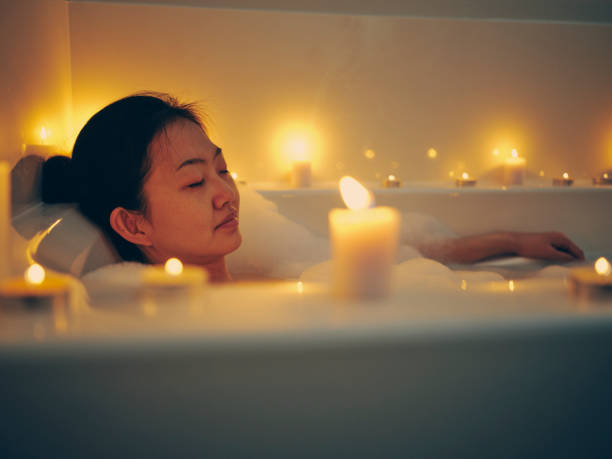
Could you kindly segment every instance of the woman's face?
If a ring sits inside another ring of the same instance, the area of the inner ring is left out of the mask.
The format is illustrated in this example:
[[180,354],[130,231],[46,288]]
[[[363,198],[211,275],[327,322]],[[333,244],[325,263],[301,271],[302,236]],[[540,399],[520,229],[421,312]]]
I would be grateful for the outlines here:
[[152,164],[150,174],[144,185],[144,193],[147,204],[146,220],[149,239],[152,245],[144,248],[147,256],[153,263],[160,263],[171,257],[177,257],[184,262],[194,264],[206,264],[237,249],[242,241],[238,225],[239,193],[229,172],[221,149],[212,143],[200,127],[191,121],[181,119],[171,123],[152,142],[150,152]]

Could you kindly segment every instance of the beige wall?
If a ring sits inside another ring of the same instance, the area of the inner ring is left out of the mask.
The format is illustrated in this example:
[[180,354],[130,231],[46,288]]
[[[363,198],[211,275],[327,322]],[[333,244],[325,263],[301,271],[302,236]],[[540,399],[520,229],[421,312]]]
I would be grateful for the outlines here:
[[2,64],[0,75],[0,159],[16,160],[21,152],[23,143],[40,143],[39,133],[43,125],[50,132],[49,141],[62,147],[70,133],[71,125],[70,115],[71,99],[69,42],[67,4],[62,0],[24,0],[18,1],[0,0],[0,57]]
[[[517,148],[533,170],[555,175],[566,169],[579,176],[591,174],[612,165],[612,25],[431,19],[384,16],[355,16],[96,3],[70,3],[69,10],[75,127],[82,125],[93,112],[111,100],[142,89],[168,91],[184,98],[202,100],[212,122],[212,136],[225,150],[232,167],[252,181],[278,179],[288,165],[279,158],[276,141],[279,128],[291,122],[313,125],[320,137],[320,153],[315,159],[315,175],[326,181],[348,171],[366,180],[393,170],[408,179],[441,179],[452,169],[481,174],[493,165],[493,148]],[[430,161],[425,154],[430,146],[438,150],[438,158]],[[375,159],[364,158],[366,148],[376,151]]]

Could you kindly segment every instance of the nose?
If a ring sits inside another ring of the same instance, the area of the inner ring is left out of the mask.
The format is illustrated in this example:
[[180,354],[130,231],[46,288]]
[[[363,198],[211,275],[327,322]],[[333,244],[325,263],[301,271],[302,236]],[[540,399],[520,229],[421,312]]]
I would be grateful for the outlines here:
[[231,204],[236,201],[237,197],[237,191],[234,186],[222,178],[220,177],[215,179],[214,184],[213,206],[215,210],[219,210],[228,204]]

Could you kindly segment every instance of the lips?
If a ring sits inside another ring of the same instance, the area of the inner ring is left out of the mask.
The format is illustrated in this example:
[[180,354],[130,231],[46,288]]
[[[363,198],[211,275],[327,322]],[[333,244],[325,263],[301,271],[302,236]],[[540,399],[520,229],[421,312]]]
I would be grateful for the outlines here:
[[233,212],[232,212],[223,219],[215,228],[215,230],[218,229],[225,227],[232,227],[237,225],[238,221],[238,217],[237,213]]

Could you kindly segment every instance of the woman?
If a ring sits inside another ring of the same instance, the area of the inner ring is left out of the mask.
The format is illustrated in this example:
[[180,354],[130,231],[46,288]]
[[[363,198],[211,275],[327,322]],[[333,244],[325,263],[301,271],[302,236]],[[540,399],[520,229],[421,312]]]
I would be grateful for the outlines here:
[[[80,210],[108,236],[122,260],[158,264],[173,256],[187,263],[199,265],[207,269],[213,282],[231,280],[224,257],[238,248],[242,242],[238,221],[240,199],[238,191],[228,170],[221,148],[212,143],[200,118],[192,105],[179,103],[166,94],[139,94],[116,101],[95,114],[82,129],[74,145],[72,159],[61,157],[49,158],[43,170],[43,201],[48,202],[77,202]],[[562,261],[570,261],[583,258],[583,252],[561,233],[494,233],[486,235],[450,239],[443,242],[424,244],[416,247],[426,256],[445,262],[469,263],[500,255],[513,255]]]

